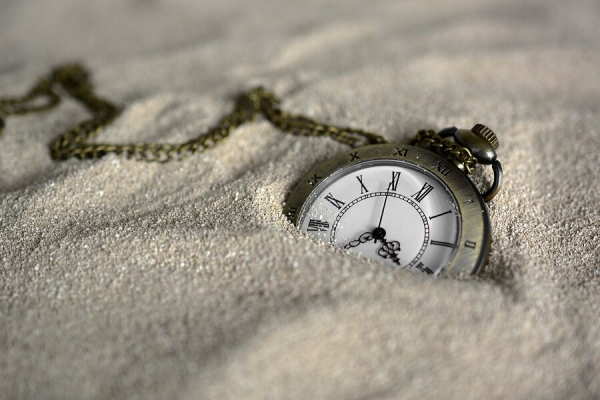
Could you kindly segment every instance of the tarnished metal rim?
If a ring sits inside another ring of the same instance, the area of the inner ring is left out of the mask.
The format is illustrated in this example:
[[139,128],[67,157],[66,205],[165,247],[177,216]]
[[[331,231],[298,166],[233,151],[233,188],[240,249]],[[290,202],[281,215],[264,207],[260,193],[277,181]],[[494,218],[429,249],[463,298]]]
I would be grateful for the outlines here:
[[[444,268],[442,275],[457,277],[472,275],[480,271],[486,260],[489,252],[491,235],[489,218],[483,198],[468,177],[455,166],[430,151],[415,146],[391,144],[381,144],[357,148],[337,155],[331,159],[316,165],[306,174],[294,188],[289,196],[283,211],[290,221],[297,226],[305,204],[311,193],[322,185],[329,185],[329,177],[339,170],[360,163],[376,160],[393,160],[397,162],[406,163],[433,175],[446,186],[448,191],[455,197],[460,215],[461,227],[460,238],[454,256]],[[444,174],[440,172],[439,165],[450,171]],[[321,177],[316,183],[314,177]]]

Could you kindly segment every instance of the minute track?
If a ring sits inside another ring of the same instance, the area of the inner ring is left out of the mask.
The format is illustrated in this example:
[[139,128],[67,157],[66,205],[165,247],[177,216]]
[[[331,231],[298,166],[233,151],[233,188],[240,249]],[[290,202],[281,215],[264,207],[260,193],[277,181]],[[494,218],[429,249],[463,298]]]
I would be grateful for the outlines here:
[[401,200],[412,206],[417,212],[423,224],[424,229],[423,242],[417,254],[404,268],[411,268],[418,262],[425,252],[429,244],[430,236],[430,229],[428,219],[424,212],[416,202],[409,197],[393,192],[374,192],[360,196],[348,203],[338,212],[334,221],[331,227],[329,240],[332,245],[335,245],[335,238],[337,227],[345,213],[355,205],[362,201],[379,196],[385,196]]

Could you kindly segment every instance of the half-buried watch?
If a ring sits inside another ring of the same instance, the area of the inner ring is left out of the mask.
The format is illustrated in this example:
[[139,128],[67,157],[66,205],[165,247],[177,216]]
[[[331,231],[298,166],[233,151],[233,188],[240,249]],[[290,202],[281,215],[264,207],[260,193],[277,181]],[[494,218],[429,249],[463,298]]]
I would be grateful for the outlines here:
[[[391,265],[428,274],[458,276],[478,273],[486,260],[491,242],[490,223],[485,203],[496,195],[502,183],[502,169],[495,152],[499,141],[488,127],[478,124],[471,130],[448,128],[438,133],[431,131],[420,131],[411,145],[379,144],[357,148],[343,153],[314,167],[296,186],[289,197],[284,212],[293,223],[312,237]],[[494,183],[482,195],[467,176],[477,163],[491,164],[494,172]]]

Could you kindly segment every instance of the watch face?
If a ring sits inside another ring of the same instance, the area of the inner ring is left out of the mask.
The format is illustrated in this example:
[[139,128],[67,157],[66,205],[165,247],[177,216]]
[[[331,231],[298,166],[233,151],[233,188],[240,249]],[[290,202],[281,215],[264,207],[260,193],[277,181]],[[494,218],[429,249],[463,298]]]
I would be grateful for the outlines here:
[[452,270],[453,274],[475,273],[482,264],[489,248],[489,223],[483,200],[470,181],[460,170],[431,152],[411,146],[375,145],[354,150],[315,167],[299,184],[292,193],[284,211],[299,228],[313,238],[395,267],[433,275],[437,275]]
[[432,274],[446,266],[454,254],[460,234],[460,214],[454,197],[447,187],[432,174],[413,165],[397,160],[374,160],[355,164],[342,169],[323,181],[307,200],[298,224],[299,228],[314,237],[365,256],[404,268],[409,268]]

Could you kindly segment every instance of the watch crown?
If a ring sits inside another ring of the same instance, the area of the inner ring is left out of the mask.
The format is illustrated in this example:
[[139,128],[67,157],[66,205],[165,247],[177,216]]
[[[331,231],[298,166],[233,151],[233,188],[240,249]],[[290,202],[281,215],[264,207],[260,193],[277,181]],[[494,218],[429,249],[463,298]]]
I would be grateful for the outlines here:
[[492,147],[495,151],[499,146],[499,142],[497,137],[493,131],[485,125],[481,124],[477,124],[470,130],[475,134],[481,138],[487,141]]

